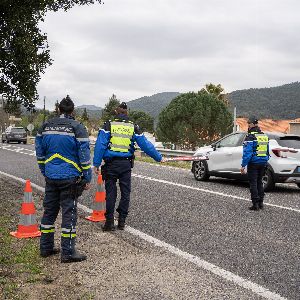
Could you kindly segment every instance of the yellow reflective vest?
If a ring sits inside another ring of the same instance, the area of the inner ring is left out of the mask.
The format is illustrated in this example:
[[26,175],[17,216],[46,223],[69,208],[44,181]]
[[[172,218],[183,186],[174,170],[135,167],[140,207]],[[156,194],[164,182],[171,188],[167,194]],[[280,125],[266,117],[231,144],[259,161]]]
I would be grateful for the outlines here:
[[269,140],[268,136],[262,133],[252,132],[251,132],[255,137],[257,142],[256,151],[256,156],[260,157],[264,157],[268,155],[268,144]]
[[129,121],[125,122],[116,121],[112,121],[111,124],[111,131],[110,146],[110,150],[112,151],[126,153],[130,151],[131,140],[134,134],[134,125],[133,123]]

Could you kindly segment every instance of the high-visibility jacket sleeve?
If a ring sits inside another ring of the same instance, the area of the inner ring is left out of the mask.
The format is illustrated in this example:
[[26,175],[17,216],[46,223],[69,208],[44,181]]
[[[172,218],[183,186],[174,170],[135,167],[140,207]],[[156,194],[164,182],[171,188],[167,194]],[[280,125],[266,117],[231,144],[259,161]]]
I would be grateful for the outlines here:
[[43,124],[43,126],[39,129],[35,139],[35,146],[36,156],[39,168],[43,176],[45,176],[45,158],[46,152],[43,146],[42,138],[43,140],[42,132],[45,124]]
[[88,133],[85,127],[81,124],[80,124],[76,127],[75,132],[75,136],[77,145],[78,153],[79,160],[82,171],[83,177],[89,182],[91,182],[92,177],[91,162],[90,149],[90,145]]
[[109,143],[111,134],[107,127],[106,123],[101,130],[100,129],[98,135],[97,140],[95,146],[94,153],[93,164],[95,167],[99,167],[100,166],[105,152]]

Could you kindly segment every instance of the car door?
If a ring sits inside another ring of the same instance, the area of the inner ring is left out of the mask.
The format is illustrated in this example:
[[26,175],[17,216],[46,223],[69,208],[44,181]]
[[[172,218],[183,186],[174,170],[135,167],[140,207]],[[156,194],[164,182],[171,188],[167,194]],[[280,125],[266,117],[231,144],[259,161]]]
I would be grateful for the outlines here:
[[215,150],[210,153],[209,160],[209,170],[215,172],[227,174],[225,173],[239,173],[241,164],[243,148],[242,147],[243,140],[245,136],[245,133],[234,133],[227,136],[215,143]]

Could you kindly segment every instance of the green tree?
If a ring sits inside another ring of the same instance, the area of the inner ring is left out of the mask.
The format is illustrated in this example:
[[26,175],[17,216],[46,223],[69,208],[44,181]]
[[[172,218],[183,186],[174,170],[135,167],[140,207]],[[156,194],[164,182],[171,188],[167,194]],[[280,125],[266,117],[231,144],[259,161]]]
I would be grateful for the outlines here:
[[81,116],[81,120],[84,121],[89,121],[89,117],[87,111],[87,110],[85,107]]
[[105,122],[106,121],[113,118],[115,115],[115,111],[118,106],[120,103],[121,102],[117,99],[116,95],[113,94],[109,99],[109,101],[105,106],[104,111],[103,109],[103,114],[102,118]]
[[17,117],[20,117],[22,113],[21,106],[21,101],[7,101],[4,105],[4,109],[8,114],[13,115]]
[[129,115],[130,120],[136,124],[138,124],[141,130],[144,131],[151,133],[155,132],[154,131],[154,118],[152,117],[148,114],[144,112],[140,111],[138,111],[130,110]]
[[204,88],[199,91],[202,93],[207,93],[214,96],[218,99],[222,101],[227,105],[229,105],[229,101],[225,93],[222,92],[224,92],[224,88],[219,84],[216,85],[212,83],[208,83],[210,84],[206,84]]
[[47,35],[39,29],[40,23],[44,21],[45,16],[48,11],[68,10],[75,5],[88,5],[97,2],[101,3],[101,0],[12,0],[0,0],[0,58],[0,94],[4,94],[7,98],[8,102],[20,102],[26,107],[30,109],[32,104],[38,99],[37,86],[41,75],[52,62],[48,48]]
[[182,94],[172,100],[170,104],[160,113],[157,131],[157,136],[160,141],[173,143],[183,148],[194,149],[198,146],[208,143],[230,132],[233,120],[232,116],[224,102],[221,101],[213,95],[200,91],[197,93],[191,92]]

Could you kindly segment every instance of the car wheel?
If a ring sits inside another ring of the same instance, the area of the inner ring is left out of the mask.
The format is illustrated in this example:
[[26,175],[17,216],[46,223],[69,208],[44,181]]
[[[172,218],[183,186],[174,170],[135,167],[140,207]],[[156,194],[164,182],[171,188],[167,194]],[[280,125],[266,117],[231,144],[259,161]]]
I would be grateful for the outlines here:
[[8,140],[6,140],[7,144],[9,144],[11,142]]
[[208,180],[210,176],[209,173],[208,166],[206,161],[197,161],[193,163],[193,173],[196,180],[200,181],[204,181]]
[[2,139],[2,143],[5,143],[5,140]]
[[300,183],[297,183],[298,188],[300,188]]
[[23,144],[27,144],[27,141],[24,141]]
[[266,171],[264,175],[262,180],[263,182],[264,191],[266,192],[271,191],[275,188],[275,183],[273,177],[272,171],[270,169],[266,169]]
[[19,144],[22,142],[18,141],[18,145]]

